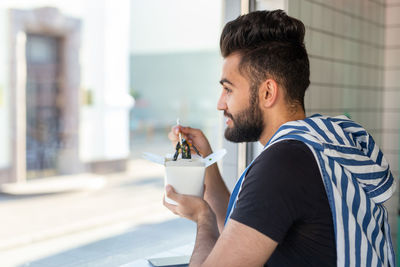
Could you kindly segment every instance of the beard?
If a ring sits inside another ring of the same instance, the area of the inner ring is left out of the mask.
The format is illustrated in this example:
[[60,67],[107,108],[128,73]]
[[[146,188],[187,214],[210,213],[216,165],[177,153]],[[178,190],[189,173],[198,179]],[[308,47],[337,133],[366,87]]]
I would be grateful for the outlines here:
[[251,142],[258,141],[264,129],[264,122],[261,110],[257,100],[250,101],[250,106],[246,109],[240,112],[234,116],[231,114],[224,111],[224,115],[232,120],[233,124],[232,128],[227,127],[224,134],[226,139],[232,142],[238,143],[241,142]]

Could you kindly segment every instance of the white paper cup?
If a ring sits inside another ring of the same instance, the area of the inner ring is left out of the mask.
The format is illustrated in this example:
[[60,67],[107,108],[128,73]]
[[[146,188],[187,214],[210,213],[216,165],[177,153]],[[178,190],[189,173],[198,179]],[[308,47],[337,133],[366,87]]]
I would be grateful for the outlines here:
[[[173,187],[177,193],[202,197],[204,188],[205,163],[199,159],[180,159],[176,161],[169,160],[165,162],[165,185],[169,184],[173,186]],[[171,199],[165,196],[165,201],[170,204],[177,205],[177,203]]]

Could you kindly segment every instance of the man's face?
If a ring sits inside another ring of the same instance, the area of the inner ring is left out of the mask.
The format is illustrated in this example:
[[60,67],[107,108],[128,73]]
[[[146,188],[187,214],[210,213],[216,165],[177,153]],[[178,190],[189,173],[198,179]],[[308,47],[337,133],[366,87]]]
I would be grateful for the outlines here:
[[230,141],[235,142],[247,142],[258,141],[264,129],[264,123],[261,109],[259,108],[258,94],[252,96],[252,91],[258,92],[258,88],[251,88],[250,84],[246,78],[239,73],[240,55],[234,54],[225,58],[223,67],[221,83],[223,90],[219,99],[217,109],[224,111],[227,127],[225,131],[225,138]]

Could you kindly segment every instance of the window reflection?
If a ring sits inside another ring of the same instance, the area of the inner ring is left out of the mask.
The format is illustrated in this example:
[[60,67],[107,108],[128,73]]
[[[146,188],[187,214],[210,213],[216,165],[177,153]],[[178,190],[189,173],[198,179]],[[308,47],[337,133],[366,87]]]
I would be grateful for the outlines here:
[[2,0],[0,6],[0,137],[0,213],[5,214],[0,225],[0,261],[2,266],[115,266],[162,251],[169,244],[175,246],[185,245],[193,241],[195,229],[191,223],[177,218],[162,206],[163,186],[163,168],[140,158],[144,151],[161,155],[172,153],[174,149],[167,138],[167,133],[179,117],[182,124],[203,129],[215,150],[221,145],[220,116],[216,109],[221,61],[218,48],[218,40],[222,19],[222,1],[174,0],[170,1],[108,0]]

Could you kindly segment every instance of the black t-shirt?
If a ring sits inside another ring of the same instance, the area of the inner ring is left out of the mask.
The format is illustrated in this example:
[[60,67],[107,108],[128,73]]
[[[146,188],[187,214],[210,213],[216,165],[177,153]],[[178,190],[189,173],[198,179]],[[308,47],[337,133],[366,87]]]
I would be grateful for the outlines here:
[[308,266],[336,266],[336,250],[332,215],[318,165],[311,151],[304,143],[294,140],[286,140],[274,144],[266,150],[253,162],[248,171],[231,218],[257,230],[276,241],[278,245],[265,266],[271,267],[276,266]]

